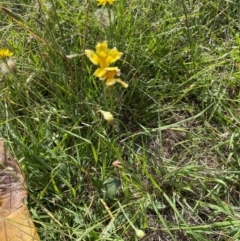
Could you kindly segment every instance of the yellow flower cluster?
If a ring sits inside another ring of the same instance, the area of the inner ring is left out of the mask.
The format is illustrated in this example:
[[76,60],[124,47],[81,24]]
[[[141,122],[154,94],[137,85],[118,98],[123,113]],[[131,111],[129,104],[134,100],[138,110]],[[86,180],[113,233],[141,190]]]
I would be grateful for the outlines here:
[[85,53],[92,63],[96,65],[99,65],[99,68],[94,72],[94,76],[98,77],[99,79],[105,81],[106,86],[112,86],[118,82],[119,83],[125,88],[127,88],[128,84],[123,81],[119,78],[115,77],[116,76],[120,76],[120,69],[117,67],[109,67],[110,65],[119,59],[120,59],[123,53],[118,51],[116,48],[110,49],[109,50],[107,41],[103,41],[105,42],[98,43],[96,46],[96,52],[95,52],[91,50],[85,50]]

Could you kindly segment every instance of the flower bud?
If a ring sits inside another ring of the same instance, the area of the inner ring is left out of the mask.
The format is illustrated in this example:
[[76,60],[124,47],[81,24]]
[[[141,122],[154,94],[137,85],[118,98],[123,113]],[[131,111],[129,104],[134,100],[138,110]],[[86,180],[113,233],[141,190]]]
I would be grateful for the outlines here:
[[136,236],[140,239],[143,239],[141,238],[145,237],[146,234],[145,233],[143,230],[136,229],[135,232],[136,232]]
[[109,112],[100,110],[99,112],[102,114],[104,119],[111,125],[115,124],[114,123],[114,119],[113,115]]

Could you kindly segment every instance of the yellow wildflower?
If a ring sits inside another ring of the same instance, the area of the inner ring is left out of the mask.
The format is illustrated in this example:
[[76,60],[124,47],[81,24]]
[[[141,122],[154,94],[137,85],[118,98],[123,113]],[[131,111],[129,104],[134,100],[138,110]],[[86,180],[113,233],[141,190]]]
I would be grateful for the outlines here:
[[115,75],[120,76],[120,69],[117,67],[106,67],[108,68],[101,69],[97,69],[94,74],[94,75],[102,80],[105,80],[105,84],[108,86],[112,86],[118,82],[119,83],[125,88],[129,87],[128,86],[128,84],[123,81],[119,78],[115,78]]
[[9,49],[1,49],[0,52],[0,59],[3,59],[9,57],[13,55],[12,51],[11,53]]
[[100,5],[104,5],[105,6],[108,2],[111,6],[111,3],[112,5],[115,0],[97,0],[98,4],[98,7]]
[[113,63],[117,60],[120,59],[123,53],[118,51],[116,48],[110,49],[108,47],[107,41],[103,41],[105,42],[99,43],[96,46],[96,52],[95,52],[91,50],[85,50],[85,53],[92,63],[96,65],[98,65],[101,67],[97,70],[100,71],[107,67],[112,63]]
[[85,50],[85,53],[92,63],[96,65],[99,65],[100,69],[99,67],[94,73],[94,75],[102,80],[105,80],[106,85],[108,86],[112,86],[118,82],[119,83],[125,88],[127,88],[128,84],[123,81],[119,78],[115,78],[115,75],[119,76],[120,74],[120,69],[116,67],[109,67],[110,64],[115,62],[116,60],[120,59],[123,53],[118,51],[116,48],[110,49],[108,47],[107,41],[103,41],[105,42],[98,43],[96,46],[96,52],[95,52],[91,50]]

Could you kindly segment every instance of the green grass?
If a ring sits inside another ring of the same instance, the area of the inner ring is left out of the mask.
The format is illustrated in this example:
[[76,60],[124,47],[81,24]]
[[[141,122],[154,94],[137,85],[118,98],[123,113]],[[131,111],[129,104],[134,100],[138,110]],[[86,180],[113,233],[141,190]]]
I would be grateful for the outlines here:
[[[8,48],[13,52],[17,70],[1,75],[0,122],[0,134],[6,139],[9,150],[20,163],[29,186],[29,207],[42,241],[66,240],[138,240],[133,227],[144,230],[147,236],[141,240],[240,240],[239,180],[240,92],[240,36],[240,5],[235,1],[213,0],[180,1],[176,0],[163,1],[119,0],[112,5],[111,10],[114,17],[110,25],[98,21],[95,13],[99,8],[94,0],[48,0],[20,0],[18,4],[14,1],[1,1],[1,6],[11,10],[2,9],[0,13],[1,37],[1,48]],[[125,55],[113,65],[121,69],[121,78],[130,85],[126,90],[116,83],[112,93],[93,75],[96,68],[84,54],[85,49],[95,49],[96,43],[107,40],[110,48],[116,47]],[[115,119],[115,125],[110,127],[97,110],[111,111]],[[112,163],[118,159],[123,168],[113,168]],[[109,16],[107,10],[105,18]]]

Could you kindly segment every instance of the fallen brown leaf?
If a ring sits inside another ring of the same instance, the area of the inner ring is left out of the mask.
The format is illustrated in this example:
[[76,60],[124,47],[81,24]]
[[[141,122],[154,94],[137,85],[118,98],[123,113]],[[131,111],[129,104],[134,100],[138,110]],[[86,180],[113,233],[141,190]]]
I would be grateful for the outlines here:
[[28,209],[26,204],[27,196],[27,190],[25,181],[19,166],[13,159],[7,151],[5,147],[4,143],[2,139],[0,139],[0,241],[38,241],[40,240],[35,228]]

